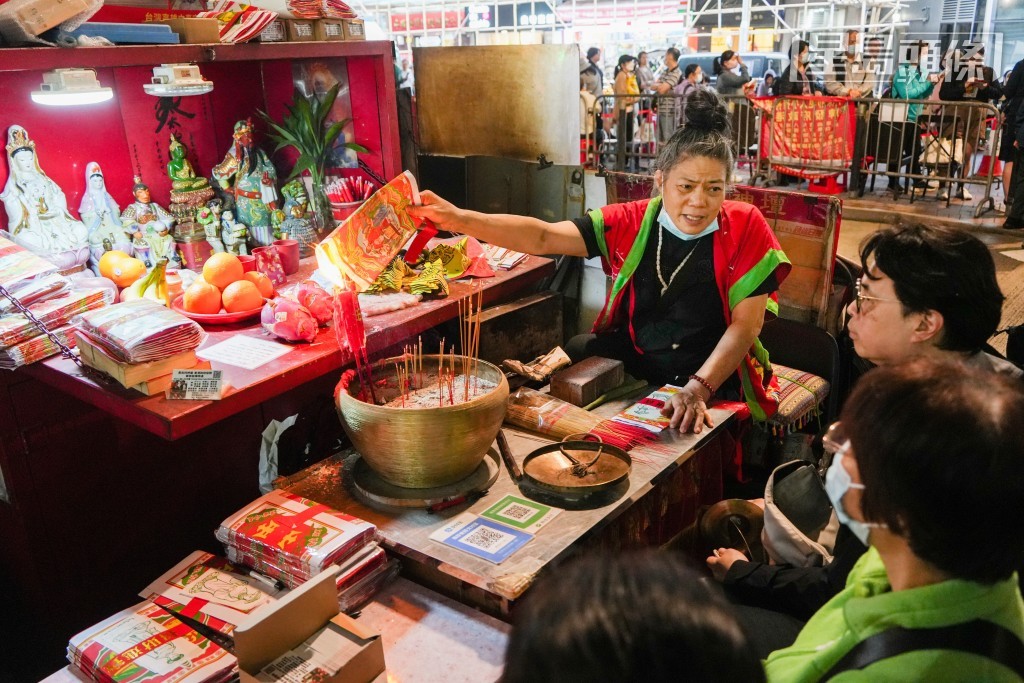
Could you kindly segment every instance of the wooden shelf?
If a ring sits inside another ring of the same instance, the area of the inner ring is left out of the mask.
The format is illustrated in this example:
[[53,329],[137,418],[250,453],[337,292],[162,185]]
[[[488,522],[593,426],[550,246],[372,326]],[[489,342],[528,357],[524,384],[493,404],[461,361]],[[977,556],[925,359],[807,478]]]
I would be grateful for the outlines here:
[[378,57],[382,55],[391,58],[392,50],[390,41],[313,41],[307,42],[216,44],[149,45],[77,48],[0,48],[0,72],[35,70],[49,70],[59,68],[98,68],[136,66],[151,66],[166,63],[207,63],[219,61],[257,61],[325,57]]

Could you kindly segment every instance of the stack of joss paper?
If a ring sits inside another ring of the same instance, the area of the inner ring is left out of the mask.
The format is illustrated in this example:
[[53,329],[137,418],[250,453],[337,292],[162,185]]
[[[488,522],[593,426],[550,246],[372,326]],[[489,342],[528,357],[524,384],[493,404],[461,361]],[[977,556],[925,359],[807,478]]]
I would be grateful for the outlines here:
[[205,627],[230,637],[240,622],[261,607],[270,604],[284,595],[286,591],[253,578],[244,568],[237,567],[225,559],[203,551],[195,551],[138,594],[200,629]]
[[148,601],[133,606],[72,637],[68,645],[67,656],[73,670],[90,680],[106,683],[129,681],[173,681],[177,683],[219,683],[237,679],[237,662],[234,656],[164,609]]
[[[74,315],[109,305],[113,300],[113,292],[105,288],[73,289],[71,281],[57,273],[56,266],[42,258],[4,238],[0,238],[0,286],[21,303],[65,345],[73,346],[68,323]],[[59,346],[14,306],[8,298],[0,296],[0,369],[13,369],[46,358],[59,352]]]
[[163,359],[197,348],[206,336],[198,323],[154,301],[141,299],[120,303],[80,315],[73,320],[78,332],[89,342],[117,361],[135,364]]
[[328,18],[336,18],[355,19],[357,15],[348,4],[340,0],[321,0],[322,4],[321,12],[323,17]]
[[347,592],[365,590],[366,585],[387,570],[387,557],[375,541],[376,527],[368,522],[307,499],[282,491],[271,491],[222,522],[215,535],[225,546],[227,558],[233,563],[247,566],[268,577],[280,581],[289,588],[297,587],[331,565],[338,565],[342,568],[338,580],[339,601],[343,607],[355,598]]

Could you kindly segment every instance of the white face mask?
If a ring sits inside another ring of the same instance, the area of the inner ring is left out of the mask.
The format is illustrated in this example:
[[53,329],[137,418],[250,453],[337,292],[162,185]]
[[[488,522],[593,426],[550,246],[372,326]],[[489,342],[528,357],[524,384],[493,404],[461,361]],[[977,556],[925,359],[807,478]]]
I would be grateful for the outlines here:
[[852,482],[851,476],[842,463],[846,447],[844,447],[835,454],[834,459],[826,473],[825,482],[825,490],[832,504],[839,522],[847,526],[856,537],[865,545],[869,544],[870,529],[885,527],[884,524],[865,522],[851,518],[845,510],[842,500],[850,489],[857,489],[864,490],[866,486]]
[[678,228],[663,207],[658,216],[658,223],[671,234],[685,241],[689,241],[698,239],[714,232],[720,228],[716,217],[710,225],[699,233],[695,234],[686,233],[678,229]]
[[806,65],[810,63],[811,62],[811,58],[809,54],[805,55],[800,58],[800,63],[804,65]]

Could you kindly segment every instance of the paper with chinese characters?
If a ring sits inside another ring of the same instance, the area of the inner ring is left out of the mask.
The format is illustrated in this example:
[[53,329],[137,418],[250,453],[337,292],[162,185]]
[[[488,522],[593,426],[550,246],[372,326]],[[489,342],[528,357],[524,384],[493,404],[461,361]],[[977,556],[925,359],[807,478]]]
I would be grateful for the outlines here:
[[180,619],[153,603],[146,601],[117,614],[71,638],[68,648],[68,657],[73,667],[92,680],[158,683],[214,683],[230,680],[237,665],[234,656],[184,623]]
[[378,190],[335,230],[316,247],[317,264],[322,274],[337,286],[344,286],[346,280],[353,282],[357,291],[366,291],[416,231],[418,222],[406,212],[407,206],[420,204],[418,188],[414,177],[406,171]]

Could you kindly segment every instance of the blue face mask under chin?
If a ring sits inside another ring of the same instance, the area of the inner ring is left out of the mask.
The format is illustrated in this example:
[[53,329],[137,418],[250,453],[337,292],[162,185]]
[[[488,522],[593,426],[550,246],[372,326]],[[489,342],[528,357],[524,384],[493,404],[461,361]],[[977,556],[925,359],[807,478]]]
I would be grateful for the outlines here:
[[832,504],[839,522],[847,526],[851,531],[865,546],[869,544],[868,540],[871,528],[882,528],[885,524],[869,523],[851,518],[845,510],[842,501],[846,493],[851,489],[865,490],[865,485],[854,483],[849,473],[842,464],[845,448],[836,453],[834,459],[826,473],[825,480],[825,490]]
[[658,223],[671,234],[685,241],[695,240],[712,233],[719,229],[717,216],[710,225],[699,233],[695,234],[686,233],[678,229],[669,215],[663,206],[658,215]]

